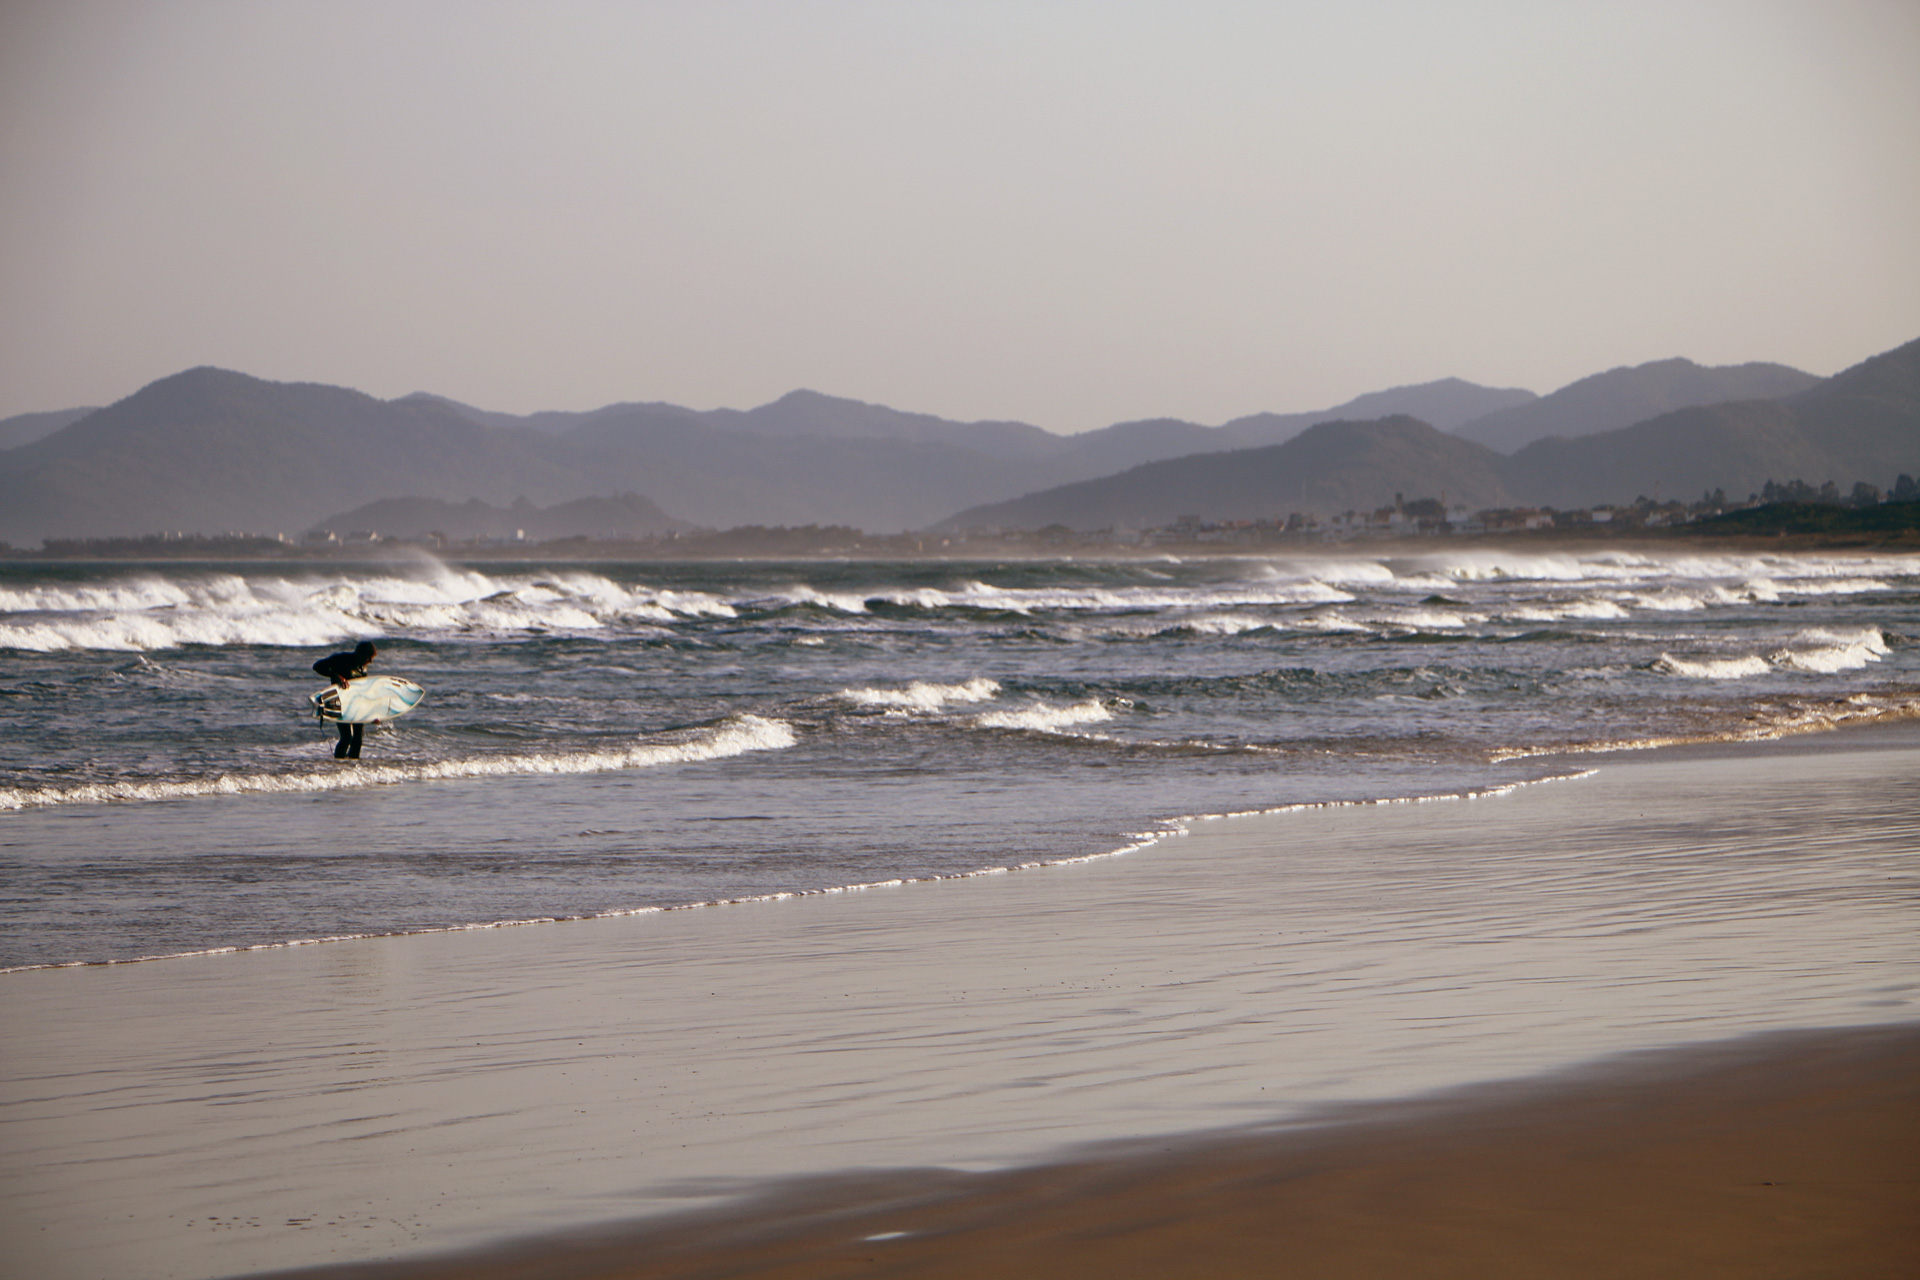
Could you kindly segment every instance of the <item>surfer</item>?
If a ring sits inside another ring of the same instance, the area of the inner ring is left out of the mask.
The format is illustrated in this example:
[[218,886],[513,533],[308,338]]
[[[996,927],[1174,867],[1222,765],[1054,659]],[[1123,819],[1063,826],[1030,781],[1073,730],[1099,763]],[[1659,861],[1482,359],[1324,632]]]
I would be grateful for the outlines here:
[[[353,651],[335,653],[314,663],[312,669],[338,687],[345,688],[349,681],[364,676],[378,651],[373,641],[362,641]],[[340,722],[337,726],[339,738],[334,751],[335,758],[347,758],[356,759],[360,757],[364,728],[364,724]]]

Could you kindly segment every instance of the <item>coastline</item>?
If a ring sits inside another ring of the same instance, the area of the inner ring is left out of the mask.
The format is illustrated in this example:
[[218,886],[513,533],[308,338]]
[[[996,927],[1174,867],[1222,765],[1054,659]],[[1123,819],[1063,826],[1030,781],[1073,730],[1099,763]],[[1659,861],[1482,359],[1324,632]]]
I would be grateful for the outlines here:
[[1731,513],[1741,518],[1717,527],[1712,521],[1650,527],[1579,526],[1421,533],[1369,528],[1344,534],[1285,534],[1251,541],[1227,535],[1128,542],[1097,533],[1054,534],[1044,531],[870,534],[854,529],[783,529],[710,531],[704,535],[624,541],[575,537],[535,542],[429,543],[398,538],[323,545],[250,537],[159,536],[99,539],[37,550],[0,544],[0,566],[284,563],[306,567],[382,564],[430,559],[450,565],[604,564],[692,564],[718,562],[796,563],[853,559],[887,563],[953,563],[1067,560],[1123,563],[1167,559],[1314,559],[1501,551],[1524,554],[1775,554],[1779,553],[1898,554],[1920,551],[1920,527],[1909,509],[1884,522],[1854,508],[1810,509],[1788,504],[1777,515],[1761,509]]
[[1893,1276],[1920,1270],[1920,1025],[1778,1032],[1675,1051],[1643,1051],[1535,1079],[1489,1083],[1411,1101],[1335,1108],[1299,1125],[1083,1151],[1055,1164],[979,1174],[916,1170],[820,1177],[771,1188],[747,1202],[671,1220],[558,1234],[444,1258],[274,1272],[278,1280],[674,1280],[725,1275],[811,1280],[859,1274],[950,1280],[972,1277],[1320,1277],[1712,1277]]
[[1807,737],[1573,758],[1580,780],[1532,784],[1480,799],[1328,806],[1201,821],[1134,853],[1039,871],[650,916],[6,975],[0,1009],[18,1033],[4,1083],[8,1237],[28,1242],[0,1271],[21,1275],[216,1276],[382,1258],[450,1256],[509,1240],[669,1214],[848,1169],[1032,1170],[1090,1143],[1191,1143],[1193,1134],[1297,1124],[1340,1108],[1393,1109],[1485,1081],[1534,1078],[1643,1049],[1736,1040],[1762,1032],[1919,1021],[1920,955],[1911,931],[1920,725],[1912,721]]

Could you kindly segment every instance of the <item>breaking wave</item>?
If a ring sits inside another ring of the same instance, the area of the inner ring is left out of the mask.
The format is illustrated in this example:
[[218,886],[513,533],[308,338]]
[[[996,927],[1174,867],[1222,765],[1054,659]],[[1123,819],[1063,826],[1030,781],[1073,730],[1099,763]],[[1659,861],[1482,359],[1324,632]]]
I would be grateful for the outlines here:
[[589,773],[712,760],[756,751],[784,749],[795,745],[795,733],[787,722],[743,714],[699,730],[612,750],[485,756],[418,764],[340,766],[331,771],[293,774],[225,774],[209,778],[87,784],[75,787],[0,790],[0,811],[59,805],[165,800],[215,795],[322,792],[432,780]]
[[1719,680],[1739,679],[1781,671],[1822,674],[1860,669],[1890,653],[1884,634],[1871,628],[1846,633],[1815,629],[1798,633],[1787,645],[1764,656],[1754,655],[1712,659],[1683,659],[1664,653],[1651,665],[1656,672],[1691,678]]
[[552,632],[593,633],[617,626],[626,630],[691,618],[737,616],[732,604],[708,593],[621,586],[603,576],[581,572],[497,579],[478,572],[441,567],[423,578],[384,574],[313,579],[217,574],[172,578],[149,576],[98,585],[0,589],[0,649],[52,652],[75,650],[148,651],[189,646],[319,647],[371,633],[492,636]]
[[1077,725],[1110,721],[1114,718],[1112,710],[1100,700],[1090,700],[1060,708],[1040,702],[1024,709],[986,712],[974,717],[973,723],[980,728],[1019,730],[1038,732],[1055,732]]
[[1799,671],[1824,674],[1861,668],[1889,653],[1884,635],[1877,630],[1862,630],[1844,633],[1821,630],[1801,632],[1792,643],[1795,647],[1786,648],[1773,655],[1771,660],[1781,667]]
[[1737,679],[1769,673],[1773,668],[1764,658],[1752,655],[1726,659],[1688,660],[1663,654],[1653,664],[1653,670],[1666,674],[1699,679],[1722,680]]
[[977,677],[960,684],[943,684],[915,681],[903,688],[893,689],[866,687],[843,689],[838,696],[843,700],[856,706],[933,713],[952,703],[975,703],[990,700],[999,693],[1001,686],[994,680]]
[[[584,569],[488,573],[425,559],[383,570],[274,568],[265,573],[157,569],[102,581],[0,586],[0,649],[41,652],[101,650],[142,652],[187,646],[317,647],[371,634],[425,638],[654,635],[702,619],[755,621],[806,610],[845,618],[1038,617],[1117,619],[1123,633],[1235,635],[1275,628],[1310,631],[1405,628],[1457,630],[1492,618],[1522,622],[1690,613],[1799,597],[1845,596],[1891,589],[1893,580],[1920,573],[1920,557],[1540,555],[1463,551],[1408,557],[1282,558],[1245,562],[1226,580],[1185,583],[1140,565],[1096,567],[1093,582],[997,585],[971,578],[936,586],[892,583],[852,587],[805,582],[743,584],[722,592],[624,582]],[[1450,591],[1476,594],[1471,609],[1435,608],[1421,597]]]

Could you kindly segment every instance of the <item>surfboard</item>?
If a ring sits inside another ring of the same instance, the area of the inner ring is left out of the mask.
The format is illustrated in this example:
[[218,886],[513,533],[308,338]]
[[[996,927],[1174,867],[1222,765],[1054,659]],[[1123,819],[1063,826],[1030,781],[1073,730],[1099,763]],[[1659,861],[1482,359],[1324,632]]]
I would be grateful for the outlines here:
[[320,719],[336,722],[365,724],[394,719],[414,708],[425,695],[422,687],[404,679],[376,674],[352,680],[343,688],[331,685],[309,696]]

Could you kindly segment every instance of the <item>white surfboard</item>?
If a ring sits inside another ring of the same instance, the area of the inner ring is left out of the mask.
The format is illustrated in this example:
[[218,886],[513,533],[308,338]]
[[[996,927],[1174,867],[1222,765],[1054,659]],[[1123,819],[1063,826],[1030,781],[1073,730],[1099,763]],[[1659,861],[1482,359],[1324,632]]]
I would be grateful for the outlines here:
[[422,699],[425,691],[421,686],[397,677],[374,675],[351,680],[344,688],[332,684],[311,695],[310,699],[320,719],[344,723],[372,723],[393,719],[413,709]]

